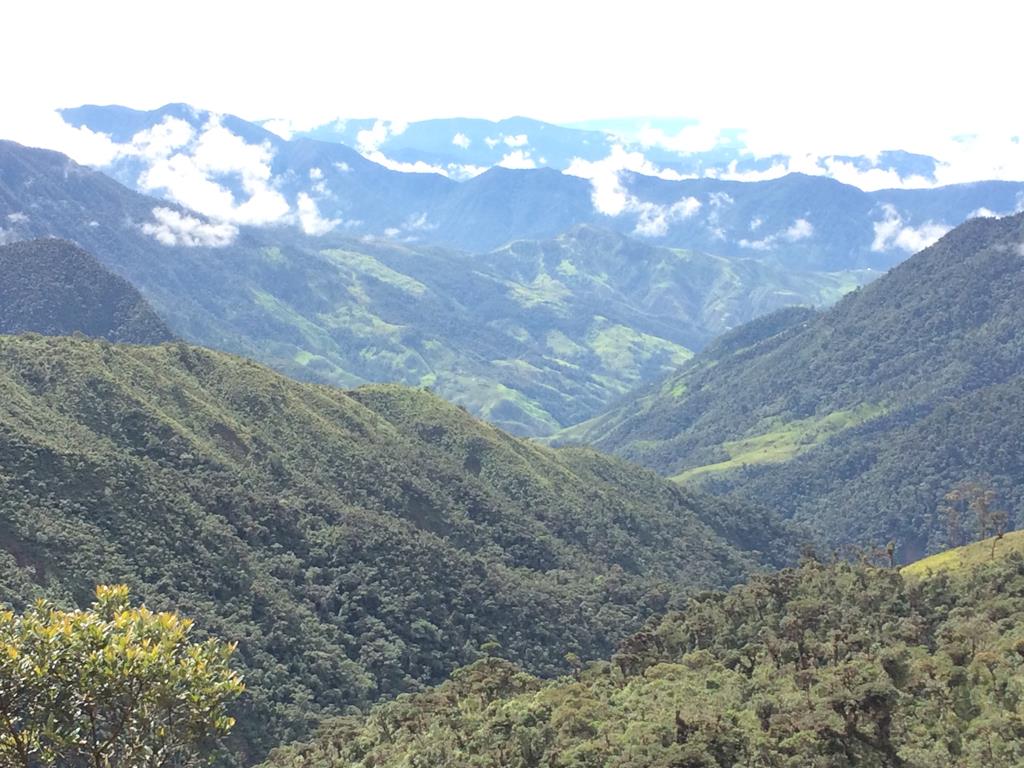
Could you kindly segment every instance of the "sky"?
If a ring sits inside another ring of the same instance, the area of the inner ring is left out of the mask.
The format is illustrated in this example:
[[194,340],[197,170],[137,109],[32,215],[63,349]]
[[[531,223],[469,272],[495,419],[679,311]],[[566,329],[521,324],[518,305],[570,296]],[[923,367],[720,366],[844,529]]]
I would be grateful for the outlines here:
[[492,118],[522,115],[553,122],[639,116],[696,118],[705,134],[728,128],[744,129],[748,149],[757,154],[873,154],[890,147],[946,157],[959,153],[964,175],[1024,178],[1024,100],[1020,99],[1024,3],[983,0],[961,3],[861,0],[857,2],[689,2],[536,0],[399,2],[238,2],[56,1],[10,2],[5,8],[0,70],[5,73],[0,137],[61,149],[88,163],[87,150],[63,145],[51,110],[86,103],[117,104],[146,109],[177,101],[249,119],[283,118],[302,128],[349,116],[407,120],[457,116]]

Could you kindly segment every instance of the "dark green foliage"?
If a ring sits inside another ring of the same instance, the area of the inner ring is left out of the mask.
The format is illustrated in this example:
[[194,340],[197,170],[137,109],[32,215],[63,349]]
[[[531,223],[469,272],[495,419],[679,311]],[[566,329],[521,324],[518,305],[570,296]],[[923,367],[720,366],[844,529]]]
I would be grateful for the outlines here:
[[727,593],[702,596],[623,642],[609,662],[596,662],[568,677],[547,684],[502,661],[484,660],[460,671],[439,688],[376,707],[366,718],[346,718],[327,724],[311,743],[277,750],[265,765],[271,768],[334,768],[420,766],[471,768],[724,768],[747,767],[782,768],[1016,768],[1024,763],[1024,558],[1018,556],[977,567],[959,576],[904,581],[897,571],[858,566],[809,564],[756,579]]
[[[695,476],[710,489],[756,499],[813,526],[829,544],[898,542],[903,560],[946,545],[936,511],[945,493],[957,482],[988,476],[1011,510],[1022,501],[1021,401],[1024,391],[1024,214],[1008,218],[971,220],[868,287],[858,290],[818,317],[789,312],[732,332],[669,378],[567,435],[670,474],[725,463],[720,469]],[[838,423],[839,431],[818,440],[814,427]]]
[[0,336],[0,601],[20,606],[41,593],[68,605],[86,604],[94,583],[125,583],[153,609],[172,607],[196,619],[197,629],[236,642],[248,690],[239,718],[237,749],[245,756],[262,756],[271,745],[302,736],[317,718],[441,680],[458,666],[495,652],[543,676],[567,669],[566,652],[593,659],[650,616],[674,606],[689,590],[736,582],[760,559],[734,531],[759,531],[757,546],[779,532],[769,518],[687,492],[647,472],[582,449],[556,451],[510,437],[423,391],[380,385],[350,392],[291,381],[252,362],[178,343],[154,347],[119,346],[80,339]]
[[172,340],[174,336],[133,286],[102,267],[96,259],[70,242],[54,239],[41,239],[0,246],[0,334],[33,332],[49,335],[70,335],[75,332],[112,341],[139,344],[155,344]]

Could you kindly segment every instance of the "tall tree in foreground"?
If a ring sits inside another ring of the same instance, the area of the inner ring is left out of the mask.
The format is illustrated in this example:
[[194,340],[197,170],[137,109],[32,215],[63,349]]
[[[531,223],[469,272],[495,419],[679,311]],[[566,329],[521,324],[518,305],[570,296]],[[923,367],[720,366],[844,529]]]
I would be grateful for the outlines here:
[[150,768],[193,765],[235,722],[226,713],[226,704],[243,692],[241,677],[228,666],[235,646],[214,640],[198,643],[191,639],[192,622],[171,613],[154,613],[143,607],[131,608],[126,586],[100,586],[91,610],[62,611],[42,600],[22,615],[0,611],[0,766],[7,768]]

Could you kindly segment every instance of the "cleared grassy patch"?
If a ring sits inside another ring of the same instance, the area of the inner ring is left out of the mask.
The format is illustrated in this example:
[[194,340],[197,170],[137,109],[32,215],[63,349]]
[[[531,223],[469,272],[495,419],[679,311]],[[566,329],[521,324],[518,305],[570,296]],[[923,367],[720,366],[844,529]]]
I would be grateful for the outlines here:
[[993,539],[989,538],[960,547],[944,551],[917,561],[902,568],[900,573],[906,577],[923,578],[943,572],[952,572],[973,567],[991,561],[994,553],[997,558],[1013,552],[1024,552],[1024,531],[1016,531],[1007,533],[993,545]]
[[840,432],[863,423],[882,414],[885,408],[878,405],[866,404],[853,409],[833,412],[823,417],[799,420],[781,424],[778,428],[758,435],[725,442],[721,445],[730,458],[720,462],[688,469],[672,477],[674,481],[682,483],[705,474],[728,471],[755,464],[781,463],[789,460]]

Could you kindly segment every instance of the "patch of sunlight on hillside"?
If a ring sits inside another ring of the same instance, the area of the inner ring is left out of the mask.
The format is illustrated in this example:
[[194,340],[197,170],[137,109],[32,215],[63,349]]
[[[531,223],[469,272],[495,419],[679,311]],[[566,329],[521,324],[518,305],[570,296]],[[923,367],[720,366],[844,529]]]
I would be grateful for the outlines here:
[[863,423],[884,413],[884,408],[878,405],[866,404],[853,409],[833,412],[825,416],[798,420],[778,425],[776,429],[754,436],[723,442],[722,447],[729,458],[720,462],[688,469],[672,477],[674,481],[682,483],[705,474],[729,471],[756,464],[781,463],[789,460],[845,430]]

